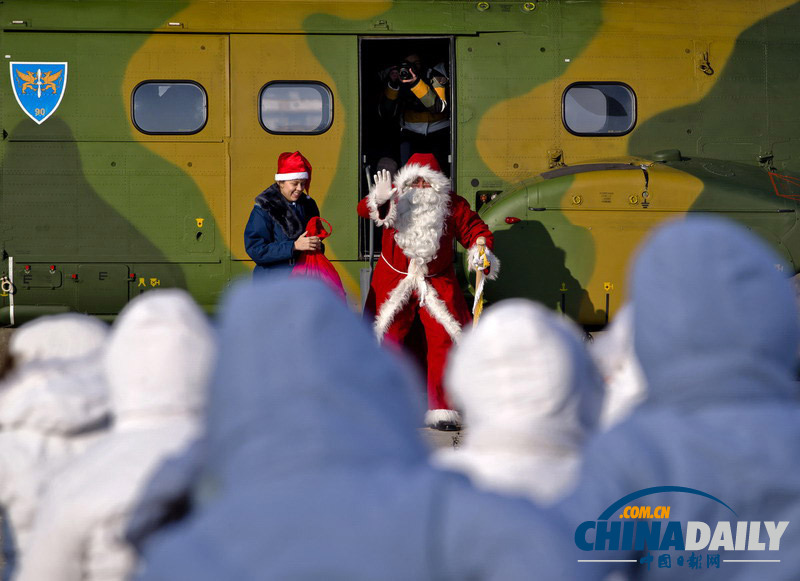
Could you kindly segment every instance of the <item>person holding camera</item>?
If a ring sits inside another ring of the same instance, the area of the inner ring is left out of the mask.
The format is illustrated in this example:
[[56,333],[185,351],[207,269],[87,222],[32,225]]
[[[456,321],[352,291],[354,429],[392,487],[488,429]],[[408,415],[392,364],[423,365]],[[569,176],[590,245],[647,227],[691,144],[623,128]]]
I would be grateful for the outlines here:
[[400,165],[404,166],[413,153],[433,153],[442,167],[449,167],[448,158],[450,147],[449,131],[450,123],[447,95],[447,86],[449,82],[443,62],[425,71],[419,56],[413,53],[406,56],[401,63],[388,69],[386,76],[386,85],[380,106],[380,112],[382,116],[396,119],[400,127]]

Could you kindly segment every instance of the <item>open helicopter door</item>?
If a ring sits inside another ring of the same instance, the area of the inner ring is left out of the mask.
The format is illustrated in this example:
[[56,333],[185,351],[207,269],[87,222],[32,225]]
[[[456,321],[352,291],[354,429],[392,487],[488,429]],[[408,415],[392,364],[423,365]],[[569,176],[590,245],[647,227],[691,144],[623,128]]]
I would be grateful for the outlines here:
[[[392,169],[402,165],[403,157],[401,150],[403,139],[398,116],[392,113],[401,111],[387,107],[386,89],[389,71],[393,68],[399,68],[410,55],[418,56],[424,74],[430,72],[447,79],[445,91],[447,105],[445,111],[451,120],[455,96],[451,80],[453,69],[452,51],[453,41],[451,37],[361,37],[359,46],[360,66],[360,128],[360,161],[361,165],[360,197],[368,194],[370,177],[380,168]],[[380,231],[373,228],[371,245],[370,240],[370,223],[366,220],[359,220],[359,251],[364,260],[376,259],[380,254]],[[436,132],[441,140],[446,142],[443,152],[438,153],[440,166],[449,175],[454,166],[452,122],[449,127]],[[413,151],[433,151],[424,147],[429,147],[434,140],[425,140],[412,146]],[[410,91],[401,88],[398,99],[404,99],[404,92],[410,95]]]

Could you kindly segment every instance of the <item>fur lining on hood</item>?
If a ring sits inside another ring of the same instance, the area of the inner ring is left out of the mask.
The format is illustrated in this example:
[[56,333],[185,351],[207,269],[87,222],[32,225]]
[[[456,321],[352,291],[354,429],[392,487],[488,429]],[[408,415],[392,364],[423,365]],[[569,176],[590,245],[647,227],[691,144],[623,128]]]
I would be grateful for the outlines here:
[[[289,203],[280,192],[278,185],[275,183],[258,195],[255,199],[255,204],[264,209],[281,228],[286,236],[290,239],[294,239],[300,236],[304,232],[305,228],[294,211],[290,208]],[[310,197],[304,193],[296,203],[305,204]]]

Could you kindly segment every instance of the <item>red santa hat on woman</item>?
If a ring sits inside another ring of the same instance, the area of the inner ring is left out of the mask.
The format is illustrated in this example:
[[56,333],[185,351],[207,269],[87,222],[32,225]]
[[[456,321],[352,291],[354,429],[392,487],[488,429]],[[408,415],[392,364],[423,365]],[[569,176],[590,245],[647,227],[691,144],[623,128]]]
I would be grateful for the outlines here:
[[306,180],[305,192],[308,193],[310,189],[312,167],[310,163],[298,150],[292,153],[288,152],[281,153],[278,159],[278,168],[275,177],[275,181],[298,180]]

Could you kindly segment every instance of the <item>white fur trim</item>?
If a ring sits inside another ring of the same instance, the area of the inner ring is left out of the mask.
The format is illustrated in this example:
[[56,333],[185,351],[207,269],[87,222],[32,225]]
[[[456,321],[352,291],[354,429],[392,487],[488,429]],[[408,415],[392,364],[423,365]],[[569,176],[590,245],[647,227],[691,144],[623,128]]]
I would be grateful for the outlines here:
[[396,194],[393,194],[389,201],[389,210],[384,218],[380,218],[379,205],[377,201],[373,187],[367,197],[367,207],[369,211],[370,218],[379,226],[389,227],[393,226],[397,215],[397,198]]
[[394,182],[397,189],[401,193],[409,187],[416,178],[421,177],[425,179],[437,192],[445,194],[449,193],[450,189],[450,179],[445,176],[442,172],[438,172],[426,166],[422,166],[418,164],[407,164],[396,173]]
[[424,266],[414,274],[410,273],[390,292],[386,300],[381,306],[375,320],[374,329],[379,342],[381,342],[397,314],[409,300],[412,291],[416,290],[420,300],[420,306],[428,310],[435,320],[441,324],[455,344],[459,341],[461,334],[461,326],[448,309],[446,304],[442,301],[434,287],[426,279],[427,268]]
[[[489,274],[485,277],[490,280],[496,280],[499,274],[501,264],[498,258],[486,246],[485,251],[485,255],[489,262]],[[479,254],[478,245],[474,244],[468,251],[468,267],[470,271],[476,271],[475,264],[477,263]]]
[[309,175],[308,172],[297,172],[293,173],[289,173],[275,174],[275,180],[278,181],[308,179]]
[[381,306],[374,322],[374,330],[380,343],[388,330],[397,313],[405,305],[409,298],[414,287],[414,281],[412,277],[406,276],[390,293],[387,299]]
[[433,410],[428,410],[425,415],[425,424],[428,426],[434,426],[439,422],[451,422],[460,425],[462,424],[461,414],[457,410],[443,409],[435,409]]
[[461,326],[448,309],[445,303],[439,298],[438,294],[432,285],[424,279],[421,283],[428,286],[428,294],[424,306],[435,319],[443,326],[455,344],[459,341],[461,334]]

